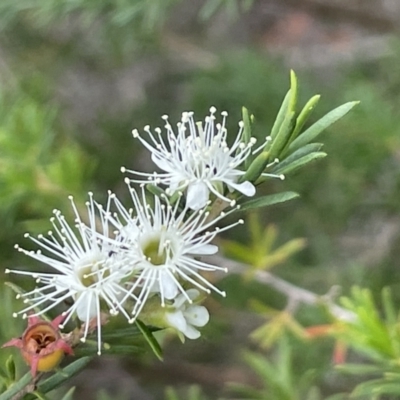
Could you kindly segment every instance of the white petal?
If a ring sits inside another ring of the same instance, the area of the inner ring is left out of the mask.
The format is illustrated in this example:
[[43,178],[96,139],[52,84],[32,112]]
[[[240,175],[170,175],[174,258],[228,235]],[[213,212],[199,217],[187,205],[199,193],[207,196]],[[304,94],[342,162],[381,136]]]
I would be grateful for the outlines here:
[[165,161],[165,158],[161,158],[159,157],[154,153],[152,153],[151,158],[154,163],[162,170],[164,171],[168,171],[170,170],[170,166],[168,162]]
[[175,280],[173,279],[167,271],[161,271],[159,275],[159,280],[160,278],[159,284],[162,289],[163,294],[166,299],[174,299],[177,295],[179,291],[178,292],[178,287]]
[[187,205],[190,209],[194,210],[198,210],[206,206],[206,204],[209,198],[209,190],[206,184],[201,181],[189,184],[187,192]]
[[[183,294],[179,294],[174,300],[173,307],[178,310],[179,309],[181,309],[183,305],[187,302],[187,298]],[[190,298],[190,295],[189,296]]]
[[[77,305],[76,312],[78,316],[78,317],[81,321],[86,322],[87,320],[88,315],[90,320],[91,319],[97,315],[95,296],[92,296],[91,292],[86,292],[79,296],[79,297],[76,301]],[[89,311],[88,307],[90,307]]]
[[250,182],[249,181],[245,181],[245,182],[239,184],[232,182],[227,183],[227,185],[244,194],[245,195],[250,197],[255,195],[256,191],[256,189],[254,185]]
[[184,333],[187,328],[187,323],[185,318],[184,317],[182,312],[179,311],[171,313],[167,313],[166,316],[167,320],[171,327],[173,327],[180,331]]
[[209,255],[216,254],[218,251],[218,246],[210,244],[205,244],[200,247],[196,248],[196,254],[201,255]]
[[207,309],[203,306],[198,306],[194,305],[196,306],[191,306],[187,308],[184,312],[184,316],[186,319],[187,323],[188,323],[195,326],[201,327],[207,324],[209,320],[209,313]]
[[199,331],[192,326],[188,325],[187,325],[186,329],[183,332],[186,337],[193,340],[199,338],[201,335]]

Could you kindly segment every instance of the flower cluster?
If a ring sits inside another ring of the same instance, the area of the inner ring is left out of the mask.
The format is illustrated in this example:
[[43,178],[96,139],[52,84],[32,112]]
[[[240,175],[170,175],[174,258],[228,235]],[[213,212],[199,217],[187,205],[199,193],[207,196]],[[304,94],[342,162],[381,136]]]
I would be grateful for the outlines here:
[[[74,315],[83,322],[81,340],[85,341],[93,326],[97,327],[98,354],[102,348],[101,327],[111,315],[122,314],[130,324],[138,318],[162,328],[169,327],[191,339],[199,337],[200,333],[196,328],[204,326],[209,320],[208,310],[197,303],[212,291],[226,295],[204,276],[204,272],[227,271],[223,267],[204,261],[201,257],[217,253],[218,249],[212,242],[217,234],[243,222],[239,220],[221,228],[216,225],[227,215],[236,212],[235,198],[242,195],[253,196],[256,190],[253,182],[243,180],[243,164],[253,153],[254,138],[243,143],[243,123],[239,123],[239,133],[231,146],[227,145],[226,113],[222,113],[222,123],[215,124],[215,107],[204,123],[194,123],[193,112],[184,113],[176,134],[165,116],[167,134],[165,139],[158,128],[156,137],[145,127],[151,144],[135,130],[133,134],[151,153],[151,159],[163,172],[146,173],[122,169],[143,178],[127,180],[131,201],[127,208],[115,194],[110,192],[105,207],[95,201],[91,192],[84,214],[70,196],[74,219],[70,223],[58,209],[51,220],[53,228],[47,235],[32,236],[25,234],[39,249],[35,251],[16,246],[17,250],[47,265],[46,272],[32,272],[24,270],[9,270],[5,272],[29,276],[35,279],[38,286],[32,290],[18,295],[26,305],[17,315],[33,319],[59,305],[64,307],[61,329]],[[148,196],[148,185],[152,186],[154,195]],[[138,190],[131,183],[140,183]],[[230,206],[227,212],[222,210]]]

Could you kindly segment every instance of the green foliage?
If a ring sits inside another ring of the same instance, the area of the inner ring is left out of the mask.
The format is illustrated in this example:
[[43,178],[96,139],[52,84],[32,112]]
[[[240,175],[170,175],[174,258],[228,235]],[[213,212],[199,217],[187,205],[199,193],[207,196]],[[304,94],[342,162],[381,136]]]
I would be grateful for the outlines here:
[[[273,167],[271,172],[278,174],[292,172],[314,160],[324,157],[326,154],[322,152],[313,150],[321,146],[317,143],[309,143],[320,135],[326,129],[349,112],[358,102],[351,102],[343,105],[335,109],[327,114],[303,132],[301,131],[319,100],[319,96],[313,96],[299,113],[296,108],[298,101],[298,89],[297,78],[293,71],[291,73],[291,87],[282,104],[275,122],[271,131],[271,140],[264,149],[269,152],[269,161],[272,162],[277,158],[280,162]],[[287,159],[291,156],[290,163]],[[286,162],[282,167],[281,161],[283,163]],[[303,148],[308,145],[306,149]]]
[[157,356],[159,360],[163,359],[161,346],[153,335],[150,329],[143,323],[139,320],[136,320],[136,324],[143,336],[146,340],[156,356]]
[[0,6],[0,26],[4,28],[13,23],[23,14],[29,22],[33,23],[40,27],[41,26],[50,24],[69,15],[80,14],[80,19],[87,25],[93,23],[97,18],[102,17],[111,24],[121,26],[129,24],[138,23],[144,28],[151,29],[163,19],[170,8],[178,0],[157,0],[150,2],[143,0],[139,0],[129,1],[123,0],[115,2],[110,0],[90,1],[83,0],[65,1],[48,0],[38,1],[23,0],[16,2],[9,0],[3,0]]
[[203,20],[207,20],[220,9],[224,8],[228,14],[232,17],[238,17],[242,11],[243,12],[248,11],[254,3],[254,0],[207,0],[201,9],[199,13],[199,18]]
[[244,211],[269,206],[276,204],[282,203],[299,197],[298,193],[287,191],[289,192],[283,192],[275,194],[268,195],[256,198],[256,199],[240,202],[241,210]]
[[56,132],[57,126],[58,111],[50,105],[44,107],[34,99],[26,95],[21,95],[16,98],[3,90],[0,99],[0,207],[0,217],[4,228],[0,234],[9,236],[9,229],[18,221],[25,221],[29,219],[38,219],[49,216],[49,210],[59,207],[60,201],[65,202],[68,194],[75,193],[80,196],[87,190],[85,186],[93,169],[93,163],[75,143],[60,132]]
[[[262,152],[255,157],[252,162],[249,162],[245,174],[241,177],[240,182],[249,181],[261,184],[271,177],[284,177],[284,174],[289,174],[303,167],[311,162],[325,157],[326,153],[320,151],[322,144],[318,143],[310,143],[334,123],[348,113],[358,102],[350,102],[338,107],[327,114],[304,131],[302,130],[319,100],[319,95],[313,96],[300,111],[297,110],[298,98],[298,86],[296,74],[291,70],[290,79],[290,88],[285,97],[279,110],[267,141]],[[277,203],[296,197],[296,193],[290,192],[277,194],[245,201],[242,205],[243,209],[247,210]],[[245,141],[249,141],[252,129],[251,125],[254,118],[250,117],[248,112],[245,108],[243,112],[244,134]]]
[[[45,394],[58,387],[86,367],[92,358],[93,357],[82,357],[58,372],[57,372],[47,379],[43,380],[39,383],[35,393],[26,395],[24,398],[26,400],[46,398]],[[0,400],[9,400],[11,399],[28,385],[32,383],[32,376],[30,372],[27,372],[22,378],[7,385],[7,389],[0,395]]]
[[291,256],[304,248],[306,243],[304,239],[293,239],[280,246],[275,245],[278,238],[278,229],[273,225],[262,226],[258,214],[254,212],[249,215],[248,229],[250,234],[248,243],[244,244],[233,241],[223,240],[223,247],[226,254],[232,258],[244,262],[248,267],[247,273],[250,277],[257,270],[267,270],[272,268],[287,261]]
[[[354,320],[345,324],[338,330],[339,338],[368,358],[368,364],[354,363],[343,364],[336,368],[345,373],[362,377],[364,381],[356,386],[351,394],[351,398],[364,398],[383,399],[382,395],[400,395],[400,366],[398,361],[400,357],[400,316],[393,301],[391,291],[387,288],[382,289],[381,302],[382,312],[373,298],[371,290],[354,287],[350,297],[343,298],[342,302],[345,307],[354,313]],[[370,379],[371,375],[379,378]]]
[[167,387],[165,391],[165,400],[178,400],[182,399],[187,400],[207,400],[207,398],[203,395],[200,387],[196,385],[191,385],[187,390],[185,394],[186,395],[180,396],[177,391],[177,390],[172,387]]
[[244,359],[261,380],[262,388],[258,389],[244,385],[237,384],[233,383],[229,385],[232,390],[244,399],[262,400],[267,398],[273,400],[322,400],[322,396],[319,392],[313,385],[316,376],[315,371],[311,370],[305,371],[294,364],[293,360],[292,347],[284,334],[279,341],[275,362],[271,361],[264,355],[250,352],[244,353]]
[[[334,269],[341,250],[336,244],[345,230],[355,218],[359,221],[378,214],[390,218],[399,211],[400,186],[398,160],[400,130],[398,120],[398,55],[374,62],[351,73],[341,70],[342,82],[334,80],[334,87],[319,85],[318,90],[323,90],[322,114],[317,114],[320,95],[312,96],[315,81],[302,72],[303,91],[307,97],[302,99],[295,76],[291,74],[291,88],[274,124],[274,118],[287,79],[280,62],[272,61],[256,50],[233,51],[229,48],[212,54],[217,60],[212,68],[175,69],[171,62],[174,54],[164,46],[157,48],[169,34],[164,24],[181,0],[134,1],[40,0],[1,0],[0,5],[0,26],[2,33],[2,48],[7,49],[4,60],[15,74],[17,85],[13,83],[2,91],[0,102],[0,247],[2,264],[20,265],[20,260],[10,250],[15,240],[27,226],[35,231],[43,230],[53,208],[69,209],[65,205],[66,195],[72,194],[82,201],[88,189],[114,189],[116,173],[112,172],[111,157],[142,160],[132,145],[127,146],[129,133],[132,123],[147,123],[167,111],[175,115],[184,109],[204,110],[213,102],[219,109],[238,110],[244,103],[255,116],[243,111],[246,135],[264,138],[268,133],[273,139],[269,144],[271,153],[263,158],[262,172],[275,155],[280,161],[267,171],[288,175],[286,182],[269,180],[262,197],[250,201],[239,200],[244,210],[279,203],[296,197],[295,192],[301,193],[301,199],[260,216],[260,221],[269,217],[255,240],[245,246],[235,240],[227,244],[227,252],[245,262],[265,269],[284,263],[283,273],[291,280],[316,290],[325,289],[333,279],[351,285],[350,273],[343,268]],[[382,300],[380,306],[373,301],[374,293],[386,282],[394,286],[399,277],[396,269],[398,240],[394,240],[393,250],[386,254],[384,268],[381,263],[373,269],[359,268],[352,278],[365,279],[371,291],[355,293],[343,304],[361,317],[353,323],[341,323],[338,336],[367,359],[368,364],[350,363],[339,368],[366,381],[357,387],[352,398],[383,399],[398,397],[398,342],[397,291],[393,291],[394,300]],[[159,77],[146,86],[143,96],[149,102],[112,115],[106,106],[96,122],[87,127],[69,117],[68,108],[55,94],[57,81],[70,70],[83,65],[89,79],[98,75],[105,82],[136,61],[141,62],[150,53],[163,68]],[[106,331],[104,336],[108,354],[131,354],[144,344],[138,328],[133,325],[123,338]],[[11,318],[15,305],[9,290],[0,290],[1,333],[2,341],[22,333],[24,324]],[[209,23],[211,15],[222,9],[234,16],[251,6],[251,0],[207,0],[198,16]],[[269,314],[271,326],[261,325],[258,339],[265,338],[268,345],[275,342],[286,328],[284,315],[275,311]],[[333,109],[343,99],[362,99],[362,103],[352,115],[335,125],[335,135],[324,139],[324,147],[331,156],[328,162],[312,164],[325,156],[319,134],[353,107],[353,101]],[[287,258],[303,246],[291,237],[308,237],[308,248],[293,262]],[[6,362],[7,351],[0,352],[4,376],[14,380],[12,361]],[[26,90],[26,83],[38,70],[44,74],[36,89]],[[234,297],[248,298],[252,293],[241,280]],[[271,221],[278,223],[284,245],[279,245]],[[42,85],[50,87],[49,94],[40,98],[35,91],[43,91]],[[80,355],[92,353],[93,349],[89,340]],[[317,398],[310,390],[309,399]],[[307,174],[300,170],[307,164]],[[104,144],[103,135],[110,135]],[[270,392],[260,392],[270,398]],[[216,48],[207,44],[207,50]]]

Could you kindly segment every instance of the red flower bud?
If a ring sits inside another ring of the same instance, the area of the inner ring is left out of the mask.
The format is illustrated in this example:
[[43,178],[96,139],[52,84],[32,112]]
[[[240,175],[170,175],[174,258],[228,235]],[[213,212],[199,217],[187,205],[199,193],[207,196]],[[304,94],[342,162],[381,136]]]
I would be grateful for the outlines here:
[[37,372],[46,372],[55,368],[61,361],[65,354],[73,354],[72,348],[61,336],[59,329],[59,325],[65,317],[62,314],[50,322],[43,320],[36,316],[28,316],[28,326],[21,338],[14,338],[1,346],[4,347],[14,346],[20,349],[22,356],[30,367],[32,376],[35,377]]

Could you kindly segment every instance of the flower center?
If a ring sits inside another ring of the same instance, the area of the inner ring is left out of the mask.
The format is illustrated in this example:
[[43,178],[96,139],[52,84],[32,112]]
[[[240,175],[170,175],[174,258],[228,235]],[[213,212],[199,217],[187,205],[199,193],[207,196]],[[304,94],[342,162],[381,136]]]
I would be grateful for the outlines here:
[[158,237],[153,237],[144,242],[142,246],[142,251],[146,259],[153,265],[158,266],[166,264],[174,255],[173,246],[171,245],[171,241],[164,237],[164,238],[157,236]]
[[79,280],[85,287],[90,287],[110,275],[110,271],[106,268],[104,266],[103,260],[101,256],[97,254],[93,254],[80,260],[77,264],[75,268],[76,273]]
[[92,273],[91,275],[92,270],[92,266],[88,266],[88,267],[81,268],[78,273],[79,278],[81,282],[85,287],[89,287],[96,282],[95,276]]

